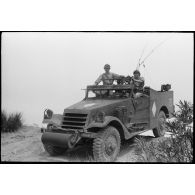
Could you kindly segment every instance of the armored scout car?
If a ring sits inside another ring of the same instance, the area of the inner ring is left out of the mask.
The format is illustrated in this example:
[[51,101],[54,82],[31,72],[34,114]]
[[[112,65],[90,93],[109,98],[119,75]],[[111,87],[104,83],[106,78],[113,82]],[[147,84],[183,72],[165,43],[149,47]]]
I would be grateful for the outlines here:
[[45,110],[43,123],[47,124],[47,128],[43,129],[42,142],[46,151],[51,155],[56,155],[64,153],[67,149],[72,148],[86,140],[93,140],[93,156],[95,161],[100,162],[111,162],[115,160],[120,151],[121,141],[129,139],[152,128],[155,137],[165,136],[165,124],[166,118],[169,118],[174,109],[173,100],[173,91],[170,91],[170,85],[162,85],[161,90],[157,91],[148,87],[144,87],[143,94],[140,98],[134,98],[134,94],[132,86],[129,85],[129,82],[125,83],[120,81],[116,84],[106,86],[104,85],[93,85],[87,86],[86,90],[85,98],[81,101],[65,109],[62,115],[55,114],[50,110]]

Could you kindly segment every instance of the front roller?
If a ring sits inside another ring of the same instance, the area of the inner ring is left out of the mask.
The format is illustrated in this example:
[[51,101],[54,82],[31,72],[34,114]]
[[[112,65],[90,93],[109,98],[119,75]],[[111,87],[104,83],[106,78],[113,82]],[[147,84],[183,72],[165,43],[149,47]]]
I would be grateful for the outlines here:
[[75,137],[74,135],[70,134],[66,134],[50,132],[44,132],[41,138],[43,144],[45,149],[49,154],[53,156],[62,154],[63,153],[69,148],[71,148],[73,144],[72,142]]

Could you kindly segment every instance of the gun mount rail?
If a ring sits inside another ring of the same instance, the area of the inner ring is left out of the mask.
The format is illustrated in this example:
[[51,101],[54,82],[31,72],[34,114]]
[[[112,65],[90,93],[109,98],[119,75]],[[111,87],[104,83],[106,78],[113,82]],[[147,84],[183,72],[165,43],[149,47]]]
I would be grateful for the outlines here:
[[88,88],[84,90],[127,90],[132,89],[132,86],[130,85],[97,85],[99,86],[94,85],[90,85],[86,87]]

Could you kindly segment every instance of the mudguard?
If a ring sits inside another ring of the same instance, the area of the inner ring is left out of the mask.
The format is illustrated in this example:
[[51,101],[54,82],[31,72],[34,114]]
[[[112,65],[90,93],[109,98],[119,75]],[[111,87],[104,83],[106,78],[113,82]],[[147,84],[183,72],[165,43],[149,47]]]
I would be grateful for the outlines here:
[[124,135],[125,139],[129,139],[131,136],[128,130],[122,123],[118,118],[111,116],[106,116],[104,121],[103,123],[97,122],[93,121],[95,122],[89,123],[91,124],[87,126],[86,129],[88,129],[96,127],[100,128],[104,128],[110,124],[111,123],[116,122],[121,125]]

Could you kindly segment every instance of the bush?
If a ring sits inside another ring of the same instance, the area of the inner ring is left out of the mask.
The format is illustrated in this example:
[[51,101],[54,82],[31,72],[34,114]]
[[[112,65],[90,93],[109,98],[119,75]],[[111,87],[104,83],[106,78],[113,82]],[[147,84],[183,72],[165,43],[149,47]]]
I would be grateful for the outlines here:
[[156,142],[150,142],[150,143],[145,141],[143,137],[140,137],[135,139],[136,145],[135,152],[138,157],[137,161],[140,162],[158,162],[158,160],[156,156]]
[[12,132],[17,130],[21,127],[22,127],[23,124],[22,119],[22,114],[20,113],[12,113],[8,116],[6,112],[5,111],[1,111],[1,132]]
[[7,128],[7,117],[8,119],[7,114],[5,111],[1,111],[1,132],[5,132]]
[[136,152],[139,157],[141,161],[148,162],[192,162],[193,158],[193,133],[192,128],[190,125],[193,121],[193,105],[185,100],[184,102],[180,101],[178,105],[179,109],[178,111],[173,113],[174,120],[170,122],[167,122],[166,127],[167,127],[167,131],[171,132],[171,137],[162,139],[157,140],[159,141],[154,141],[147,143],[143,139],[137,139],[137,147]]

